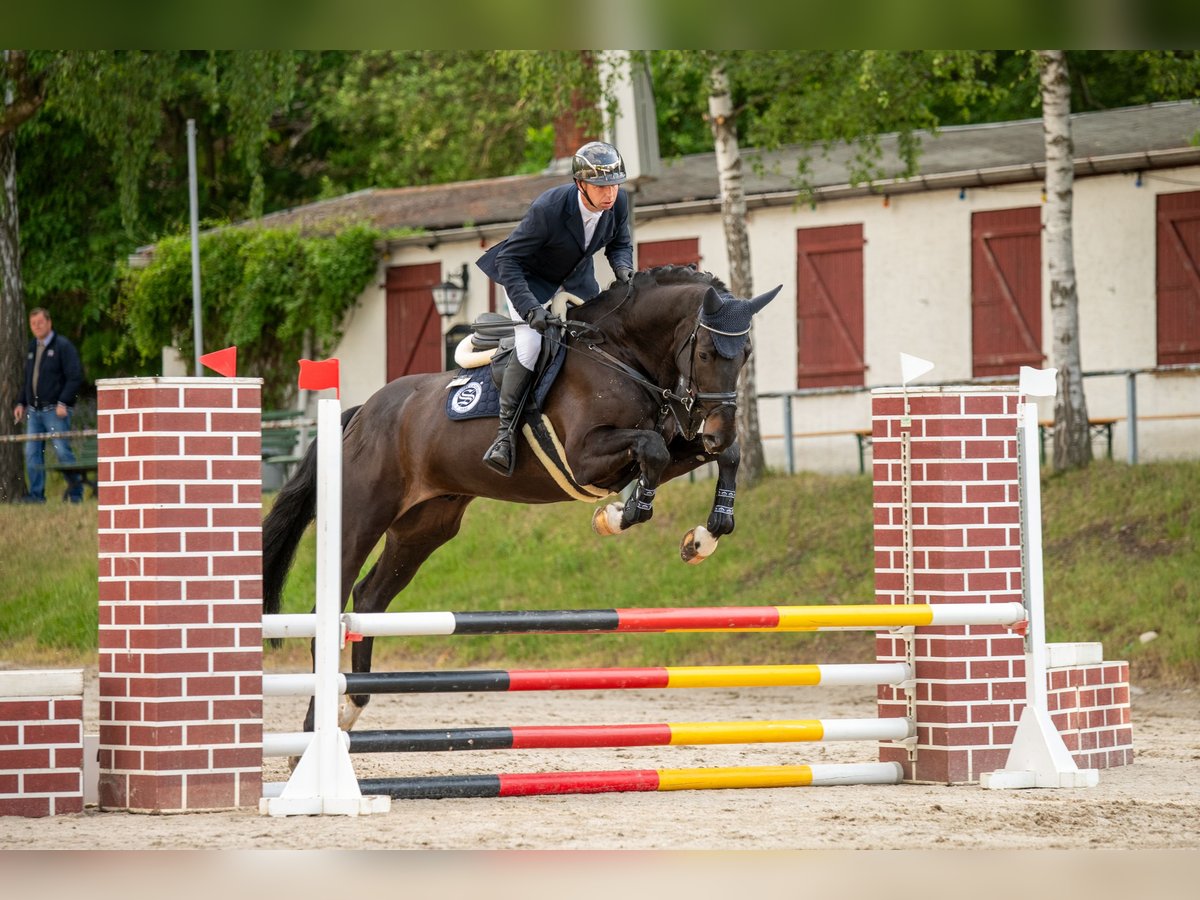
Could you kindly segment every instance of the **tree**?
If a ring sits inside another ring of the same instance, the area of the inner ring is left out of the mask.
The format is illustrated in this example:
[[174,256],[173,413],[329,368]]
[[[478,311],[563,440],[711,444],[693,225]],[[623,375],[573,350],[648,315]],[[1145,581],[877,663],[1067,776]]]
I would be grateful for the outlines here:
[[[0,174],[4,186],[0,209],[0,340],[0,404],[10,411],[19,388],[20,358],[25,336],[25,298],[19,225],[17,139],[19,130],[44,110],[77,128],[106,152],[119,196],[120,222],[129,244],[148,236],[142,225],[142,177],[161,157],[179,159],[179,141],[166,148],[161,142],[164,135],[179,135],[180,119],[214,117],[219,109],[228,110],[221,123],[229,156],[245,171],[250,184],[247,208],[251,215],[261,211],[265,191],[259,155],[267,137],[266,121],[291,96],[293,54],[274,51],[204,52],[152,51],[43,51],[5,50],[0,78],[4,93],[3,117],[0,121]],[[19,454],[10,443],[0,453],[0,497],[16,496],[23,477]],[[162,197],[155,195],[149,209],[162,210]],[[153,218],[161,224],[161,212]]]
[[[735,296],[747,298],[753,295],[749,239],[745,219],[746,211],[741,156],[728,79],[724,65],[717,58],[710,73],[709,119],[713,134],[721,200],[721,216],[729,263],[729,286]],[[753,485],[762,477],[765,465],[757,413],[757,396],[754,365],[752,358],[742,369],[738,381],[737,427],[741,457],[738,473],[739,483]]]
[[1087,408],[1083,385],[1079,338],[1078,298],[1073,249],[1073,213],[1074,149],[1071,132],[1071,87],[1065,51],[1053,50],[1036,53],[1040,71],[1045,149],[1045,189],[1046,193],[1044,242],[1050,281],[1049,290],[1053,335],[1052,362],[1057,368],[1057,391],[1054,404],[1055,414],[1053,468],[1057,471],[1086,466],[1092,459]]
[[[20,265],[19,213],[17,191],[16,130],[35,113],[43,98],[43,80],[31,67],[28,52],[21,50],[3,50],[0,89],[3,93],[3,113],[0,119],[0,181],[4,185],[0,197],[0,413],[5,423],[5,433],[14,433],[15,425],[9,417],[21,389],[26,328],[24,297]],[[21,444],[3,442],[0,446],[0,501],[11,502],[25,493]]]

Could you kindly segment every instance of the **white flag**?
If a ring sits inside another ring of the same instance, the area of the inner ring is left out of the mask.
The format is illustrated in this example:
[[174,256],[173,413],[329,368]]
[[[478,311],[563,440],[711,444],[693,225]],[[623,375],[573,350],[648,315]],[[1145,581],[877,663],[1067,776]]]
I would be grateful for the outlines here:
[[1019,387],[1020,392],[1029,396],[1044,397],[1054,397],[1057,391],[1056,368],[1036,369],[1026,366],[1020,366]]
[[901,352],[900,356],[902,379],[902,383],[906,385],[911,381],[930,371],[934,368],[934,363],[924,359]]

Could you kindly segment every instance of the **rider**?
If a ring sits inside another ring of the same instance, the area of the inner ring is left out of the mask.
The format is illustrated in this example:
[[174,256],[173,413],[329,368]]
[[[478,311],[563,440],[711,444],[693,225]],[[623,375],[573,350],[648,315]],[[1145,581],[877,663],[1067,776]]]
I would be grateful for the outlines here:
[[516,410],[530,382],[548,322],[547,304],[560,290],[588,299],[599,293],[591,257],[603,248],[618,282],[628,283],[633,276],[632,243],[629,222],[630,201],[626,192],[617,186],[626,181],[625,165],[616,147],[604,142],[589,142],[578,149],[572,159],[573,183],[549,189],[535,200],[512,233],[476,261],[481,270],[504,288],[509,312],[514,321],[515,357],[506,364],[500,391],[498,436],[484,455],[484,461],[502,474],[510,475],[515,459],[512,431]]

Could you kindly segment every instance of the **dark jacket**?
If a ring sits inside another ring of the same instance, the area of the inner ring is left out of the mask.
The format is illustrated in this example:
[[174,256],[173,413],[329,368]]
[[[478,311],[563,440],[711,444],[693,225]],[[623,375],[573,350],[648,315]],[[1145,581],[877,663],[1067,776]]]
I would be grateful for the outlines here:
[[547,303],[561,288],[587,301],[599,293],[592,258],[602,247],[614,271],[619,266],[633,268],[632,242],[629,225],[629,198],[624,190],[620,190],[613,208],[603,213],[597,223],[590,245],[585,248],[583,226],[578,205],[576,185],[574,181],[547,191],[535,199],[519,224],[507,238],[487,251],[476,263],[491,279],[503,286],[517,311],[523,316],[536,305]]
[[82,386],[84,375],[79,355],[73,344],[66,338],[54,331],[43,353],[40,367],[37,396],[33,395],[32,380],[37,340],[32,338],[29,343],[24,368],[24,377],[17,403],[24,406],[37,408],[54,407],[59,401],[72,408]]

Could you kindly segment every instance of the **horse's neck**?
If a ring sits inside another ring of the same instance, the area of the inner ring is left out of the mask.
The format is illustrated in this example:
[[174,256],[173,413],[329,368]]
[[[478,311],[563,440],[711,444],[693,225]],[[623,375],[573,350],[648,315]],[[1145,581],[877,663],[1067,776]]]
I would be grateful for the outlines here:
[[672,382],[678,375],[675,357],[679,342],[678,334],[680,325],[679,304],[665,300],[660,296],[652,298],[633,298],[628,307],[616,315],[595,321],[604,336],[606,351],[661,383]]

